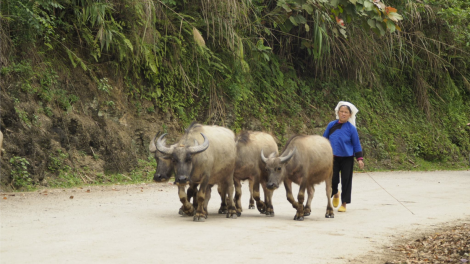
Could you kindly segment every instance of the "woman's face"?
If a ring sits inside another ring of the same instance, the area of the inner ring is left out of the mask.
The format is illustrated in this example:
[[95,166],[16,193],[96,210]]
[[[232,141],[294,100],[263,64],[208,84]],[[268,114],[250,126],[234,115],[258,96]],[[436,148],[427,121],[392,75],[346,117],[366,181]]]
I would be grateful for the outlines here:
[[351,115],[350,111],[349,110],[346,106],[341,106],[338,112],[339,120],[342,123],[344,123],[348,121]]

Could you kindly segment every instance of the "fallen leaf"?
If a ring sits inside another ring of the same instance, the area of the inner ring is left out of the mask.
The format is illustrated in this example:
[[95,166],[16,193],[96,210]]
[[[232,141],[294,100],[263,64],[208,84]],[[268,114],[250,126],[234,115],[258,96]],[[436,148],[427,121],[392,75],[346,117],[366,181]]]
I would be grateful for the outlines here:
[[3,197],[4,200],[8,199],[6,198],[8,197]]
[[70,196],[70,199],[73,199],[74,197],[75,196]]
[[89,190],[88,188],[87,193],[90,193],[90,189]]

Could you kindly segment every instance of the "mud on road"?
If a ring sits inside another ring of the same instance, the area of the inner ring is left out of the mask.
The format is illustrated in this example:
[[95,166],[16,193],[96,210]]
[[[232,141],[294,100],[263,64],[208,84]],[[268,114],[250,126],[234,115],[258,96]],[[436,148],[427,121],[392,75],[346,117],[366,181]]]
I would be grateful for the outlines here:
[[[221,198],[214,191],[209,205],[209,216],[205,223],[192,222],[192,218],[178,215],[180,205],[176,186],[166,183],[158,183],[135,185],[94,186],[70,189],[51,189],[28,193],[2,193],[0,200],[0,263],[268,263],[285,263],[289,262],[306,263],[385,263],[378,256],[386,255],[384,250],[400,239],[427,232],[443,225],[470,222],[470,197],[467,190],[470,185],[470,171],[440,171],[436,172],[408,172],[358,173],[354,174],[352,204],[348,205],[347,213],[339,213],[335,208],[335,219],[324,218],[326,203],[325,184],[317,185],[312,205],[312,214],[302,222],[292,221],[295,211],[285,197],[285,191],[283,187],[274,192],[273,198],[275,217],[271,218],[248,209],[248,182],[243,183],[242,203],[244,210],[241,217],[230,219],[217,214]],[[293,189],[297,194],[297,186]]]

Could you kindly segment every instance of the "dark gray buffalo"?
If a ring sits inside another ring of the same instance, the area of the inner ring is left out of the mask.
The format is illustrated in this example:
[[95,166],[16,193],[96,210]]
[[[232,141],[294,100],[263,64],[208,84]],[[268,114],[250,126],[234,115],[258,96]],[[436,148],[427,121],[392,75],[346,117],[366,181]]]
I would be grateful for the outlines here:
[[[256,200],[257,209],[262,213],[264,213],[269,216],[274,216],[272,204],[271,200],[272,196],[272,191],[267,189],[266,184],[268,177],[265,164],[262,160],[259,154],[262,150],[269,155],[273,152],[277,157],[278,153],[278,147],[273,137],[269,134],[263,132],[243,131],[237,138],[236,144],[237,150],[237,156],[235,166],[234,178],[235,190],[235,202],[238,216],[240,216],[242,211],[241,200],[241,181],[248,180],[250,192],[249,209],[254,209],[254,201]],[[260,198],[260,183],[264,192],[264,203]]]
[[[154,175],[153,180],[157,182],[166,182],[170,179],[173,174],[174,170],[174,165],[172,159],[172,155],[164,154],[157,150],[155,143],[155,141],[161,133],[159,131],[149,144],[149,152],[154,153],[157,164],[156,171]],[[195,196],[197,189],[197,184],[192,184],[187,190],[187,196],[189,202]],[[197,199],[193,199],[193,206],[197,208]],[[179,215],[183,215],[183,205],[179,211]],[[224,206],[226,207],[224,202]]]
[[154,138],[152,140],[149,145],[149,151],[155,155],[155,159],[157,163],[157,168],[153,178],[154,181],[159,182],[165,182],[169,180],[173,173],[173,166],[172,159],[171,155],[169,155],[162,153],[158,151],[157,150],[155,143],[155,139],[162,133],[158,132]]
[[[326,138],[316,135],[307,135],[305,136],[295,136],[290,139],[286,145],[280,157],[272,154],[267,158],[264,155],[264,151],[261,152],[261,158],[266,163],[266,167],[269,173],[267,188],[273,190],[277,189],[282,181],[284,181],[288,201],[298,210],[293,220],[303,221],[304,217],[310,214],[310,207],[314,192],[314,185],[318,184],[325,181],[326,185],[327,206],[325,218],[334,218],[333,208],[331,204],[333,159],[333,153],[330,143]],[[296,183],[300,185],[297,203],[292,195],[292,182]],[[304,194],[307,187],[309,195],[307,203],[304,208]]]
[[[175,180],[178,187],[179,198],[183,205],[183,212],[188,215],[194,215],[193,221],[204,221],[207,217],[207,206],[211,196],[211,189],[213,185],[217,184],[222,197],[226,197],[227,211],[227,217],[237,218],[236,211],[233,201],[233,194],[234,190],[233,181],[233,176],[236,154],[235,137],[233,132],[227,128],[216,126],[205,126],[194,122],[186,131],[182,138],[175,144],[168,147],[165,144],[164,134],[160,136],[156,143],[156,149],[164,155],[170,156],[175,170]],[[197,209],[191,204],[185,191],[185,187],[188,183],[196,192],[196,188],[199,186],[194,198],[197,205]]]

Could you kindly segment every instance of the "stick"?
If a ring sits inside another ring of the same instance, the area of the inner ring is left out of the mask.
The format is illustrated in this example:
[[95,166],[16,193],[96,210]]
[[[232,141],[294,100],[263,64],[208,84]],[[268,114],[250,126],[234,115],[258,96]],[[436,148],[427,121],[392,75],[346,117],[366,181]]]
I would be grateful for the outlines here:
[[408,208],[396,198],[391,194],[376,181],[370,174],[366,172],[369,177],[379,186],[392,197],[404,207],[410,212],[414,215],[416,215]]

